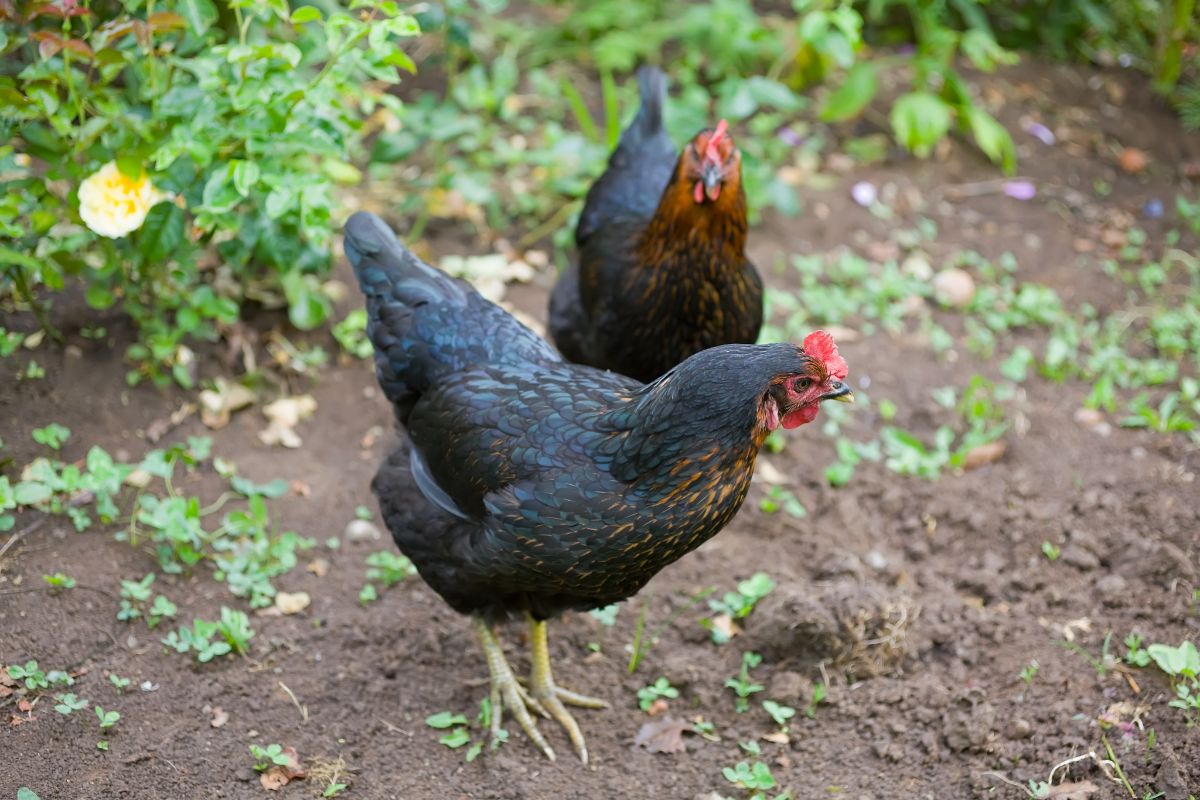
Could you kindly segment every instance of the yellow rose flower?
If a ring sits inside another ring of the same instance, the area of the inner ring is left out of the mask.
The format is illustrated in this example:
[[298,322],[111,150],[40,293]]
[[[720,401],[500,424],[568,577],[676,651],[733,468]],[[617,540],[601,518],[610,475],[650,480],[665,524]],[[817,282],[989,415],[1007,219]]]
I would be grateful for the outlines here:
[[151,207],[168,196],[157,190],[145,174],[135,180],[120,172],[115,162],[108,162],[98,171],[84,180],[79,187],[80,214],[84,222],[92,231],[109,238],[123,237],[141,227]]

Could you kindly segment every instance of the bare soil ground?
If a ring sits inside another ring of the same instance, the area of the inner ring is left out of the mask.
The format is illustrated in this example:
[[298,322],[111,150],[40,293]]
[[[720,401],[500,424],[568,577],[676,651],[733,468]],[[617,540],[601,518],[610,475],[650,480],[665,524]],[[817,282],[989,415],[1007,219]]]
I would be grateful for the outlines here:
[[[0,561],[0,661],[75,671],[77,693],[123,715],[101,753],[95,717],[58,715],[48,695],[23,714],[12,697],[0,699],[0,798],[28,785],[45,800],[64,798],[246,798],[264,796],[246,746],[276,742],[295,747],[307,766],[344,758],[352,798],[707,798],[713,792],[744,797],[722,778],[722,768],[746,757],[737,746],[774,728],[760,708],[738,715],[724,680],[736,674],[744,649],[765,655],[754,674],[770,697],[803,709],[824,662],[832,686],[812,719],[798,715],[788,744],[759,742],[777,780],[797,798],[1022,798],[994,772],[1018,784],[1047,779],[1056,764],[1090,752],[1117,760],[1137,794],[1179,800],[1200,792],[1200,731],[1167,705],[1170,689],[1158,673],[1099,672],[1066,639],[1097,658],[1108,633],[1114,655],[1130,631],[1164,643],[1200,637],[1193,591],[1200,583],[1200,453],[1183,438],[1116,429],[1104,437],[1074,420],[1089,387],[1033,380],[1026,384],[1028,430],[1010,435],[1000,462],[928,483],[864,463],[848,486],[831,490],[822,477],[834,449],[815,424],[790,433],[786,451],[769,457],[809,511],[804,520],[759,512],[760,486],[727,531],[658,576],[606,629],[588,615],[570,615],[552,624],[552,651],[561,684],[611,700],[608,712],[578,712],[594,761],[587,770],[571,757],[562,731],[543,723],[561,758],[548,764],[518,732],[498,753],[467,763],[423,723],[434,711],[475,711],[486,670],[469,627],[416,578],[399,585],[365,608],[358,601],[366,554],[392,545],[342,536],[356,506],[375,507],[367,486],[377,464],[397,439],[366,361],[327,368],[311,388],[320,408],[298,428],[304,446],[291,452],[260,444],[261,414],[247,410],[214,435],[214,452],[260,482],[280,476],[311,489],[273,502],[281,526],[318,540],[341,536],[341,549],[313,551],[277,584],[314,598],[299,616],[250,616],[257,632],[249,658],[227,657],[202,666],[159,645],[161,631],[116,621],[120,580],[155,570],[155,558],[97,529],[79,535],[65,518],[18,517],[16,532],[34,525]],[[1012,99],[1001,115],[1022,143],[1021,172],[1047,191],[1025,203],[994,194],[931,204],[925,212],[939,223],[938,248],[1016,253],[1020,279],[1050,284],[1071,305],[1087,299],[1103,311],[1121,302],[1123,290],[1080,264],[1073,242],[1099,233],[1086,212],[1056,198],[1074,188],[1096,209],[1139,213],[1145,199],[1189,192],[1176,167],[1200,156],[1200,146],[1138,80],[1103,75],[1125,91],[1117,104],[1104,88],[1088,88],[1092,72],[1037,64],[1001,73],[984,85]],[[63,460],[79,459],[93,443],[135,460],[147,449],[143,431],[190,399],[182,392],[126,387],[121,356],[130,331],[110,318],[105,341],[83,339],[78,328],[96,318],[62,319],[71,348],[39,347],[44,380],[15,380],[26,353],[0,363],[0,425],[10,477],[40,451],[27,432],[54,420],[74,431]],[[751,234],[753,257],[766,268],[782,254],[884,242],[915,215],[880,221],[848,199],[848,184],[863,178],[933,197],[947,187],[996,177],[975,153],[955,144],[940,162],[898,161],[841,176],[835,189],[807,194],[808,212],[798,219],[769,218]],[[842,346],[853,378],[894,401],[907,428],[932,434],[930,387],[964,384],[969,375],[996,369],[969,356],[939,361],[924,344],[879,334]],[[731,644],[716,648],[697,622],[704,604],[678,615],[632,677],[625,652],[641,610],[653,630],[705,586],[725,591],[758,570],[779,583]],[[644,721],[634,693],[661,674],[682,690],[670,713],[714,722],[720,742],[689,736],[687,753],[660,756],[631,745]],[[189,576],[159,576],[157,587],[178,604],[180,622],[240,603],[204,570]],[[1019,132],[1021,115],[1092,131],[1095,145],[1043,147]],[[1086,758],[1053,775],[1084,784],[1072,798],[1118,798],[1130,793]],[[1136,178],[1117,171],[1109,146],[1114,141],[1146,150],[1151,166]],[[203,465],[176,488],[212,498],[220,489],[211,465]],[[867,653],[873,661],[855,684],[838,680],[837,662]],[[512,295],[531,315],[543,316],[545,291],[530,287]],[[52,595],[40,577],[60,570],[76,578],[78,588]],[[523,632],[516,625],[503,633],[515,664],[525,665]],[[317,795],[323,787],[310,780],[280,790],[289,797]],[[208,433],[193,415],[166,440]],[[874,626],[890,637],[886,652],[862,643]],[[1143,220],[1153,251],[1169,224]],[[1041,667],[1027,688],[1017,674],[1035,658]],[[107,672],[133,679],[129,690],[117,696]],[[317,554],[330,563],[323,577],[303,568]],[[1056,562],[1040,554],[1046,540],[1064,543]],[[202,375],[221,371],[215,351],[206,356]],[[1091,190],[1098,178],[1115,189],[1102,199]],[[214,728],[212,706],[228,712],[228,722]],[[1103,714],[1139,725],[1100,726]]]

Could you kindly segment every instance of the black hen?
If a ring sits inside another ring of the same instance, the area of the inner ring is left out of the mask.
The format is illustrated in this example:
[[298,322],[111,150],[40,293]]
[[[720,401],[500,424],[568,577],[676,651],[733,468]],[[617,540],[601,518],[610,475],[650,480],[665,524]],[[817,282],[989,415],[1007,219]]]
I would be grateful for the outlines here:
[[[604,704],[557,687],[551,677],[544,621],[565,609],[593,608],[618,601],[638,591],[654,574],[722,529],[745,499],[758,447],[769,430],[811,422],[822,399],[849,399],[845,365],[827,334],[811,335],[804,345],[728,346],[704,351],[650,385],[587,367],[569,364],[525,327],[464,284],[421,262],[401,245],[381,219],[358,212],[345,225],[345,248],[366,298],[378,379],[412,445],[392,453],[372,483],[386,522],[400,550],[412,560],[424,580],[457,611],[472,615],[492,672],[493,732],[498,731],[502,702],[544,752],[554,755],[528,714],[530,708],[558,718],[586,762],[584,738],[563,703],[596,707]],[[490,624],[511,614],[527,614],[531,625],[532,667],[528,693],[515,681]],[[414,501],[414,485],[426,501]]]
[[745,194],[741,185],[740,157],[723,120],[715,130],[702,130],[678,155],[662,124],[667,80],[658,69],[643,66],[638,75],[642,106],[630,126],[625,130],[605,172],[590,189],[576,231],[579,259],[562,274],[550,300],[550,331],[559,350],[570,360],[618,372],[645,381],[654,379],[690,355],[719,344],[755,342],[763,319],[762,281],[745,254],[747,227]]

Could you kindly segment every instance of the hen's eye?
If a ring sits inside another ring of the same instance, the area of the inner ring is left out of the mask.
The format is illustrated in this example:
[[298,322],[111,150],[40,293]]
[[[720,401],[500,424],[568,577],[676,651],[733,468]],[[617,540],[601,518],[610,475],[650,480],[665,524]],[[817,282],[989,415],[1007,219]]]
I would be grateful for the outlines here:
[[812,380],[808,378],[799,378],[794,382],[793,387],[795,391],[800,392],[808,390],[812,384]]

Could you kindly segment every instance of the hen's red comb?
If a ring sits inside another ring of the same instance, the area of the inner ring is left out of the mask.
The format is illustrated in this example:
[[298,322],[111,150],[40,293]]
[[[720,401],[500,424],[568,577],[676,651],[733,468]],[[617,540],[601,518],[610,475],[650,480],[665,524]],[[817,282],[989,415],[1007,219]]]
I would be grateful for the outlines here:
[[727,120],[721,119],[709,140],[705,149],[704,156],[704,160],[715,162],[719,164],[722,160],[718,147],[722,139],[726,137],[728,128]]
[[829,376],[837,380],[842,380],[848,375],[848,368],[845,360],[840,355],[832,335],[822,330],[818,330],[808,334],[803,343],[803,348],[806,354],[822,362]]

